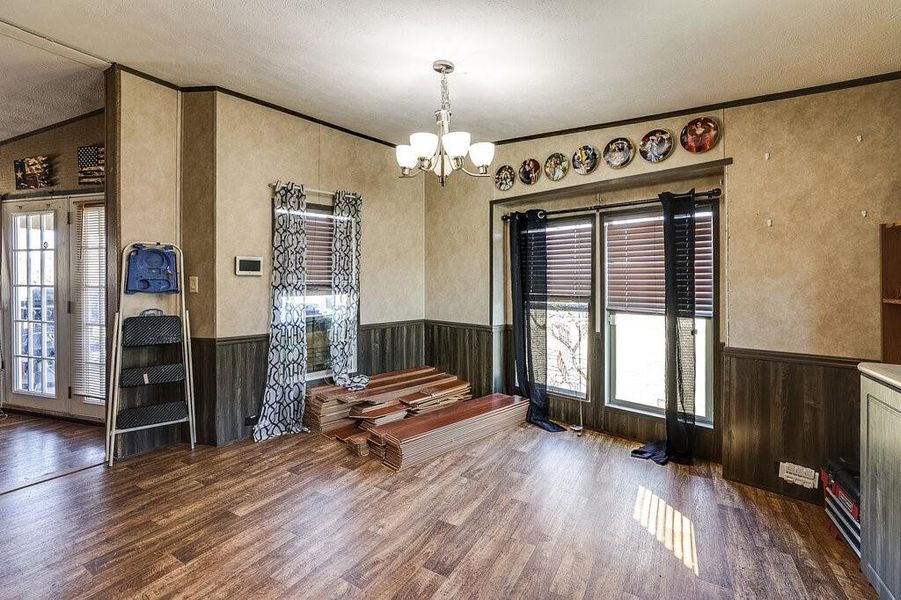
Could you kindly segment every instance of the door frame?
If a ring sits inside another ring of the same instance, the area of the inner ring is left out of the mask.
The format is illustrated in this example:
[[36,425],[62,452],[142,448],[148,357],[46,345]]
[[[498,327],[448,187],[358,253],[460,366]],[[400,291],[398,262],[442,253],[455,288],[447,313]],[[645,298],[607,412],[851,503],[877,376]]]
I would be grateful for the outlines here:
[[[72,245],[74,225],[70,222],[75,203],[94,200],[105,203],[104,193],[91,192],[83,194],[51,195],[38,198],[12,198],[3,200],[0,225],[2,243],[0,273],[3,289],[0,315],[3,347],[2,358],[4,366],[2,382],[5,406],[52,416],[60,416],[101,422],[105,420],[105,404],[80,402],[73,398],[70,390],[72,353],[71,318],[69,311],[72,295],[71,278],[73,267]],[[34,212],[51,208],[55,211],[55,230],[65,232],[65,236],[58,236],[55,260],[56,280],[56,382],[57,398],[48,403],[48,397],[13,392],[12,329],[12,274],[10,238],[5,237],[12,234],[12,215],[24,212]]]

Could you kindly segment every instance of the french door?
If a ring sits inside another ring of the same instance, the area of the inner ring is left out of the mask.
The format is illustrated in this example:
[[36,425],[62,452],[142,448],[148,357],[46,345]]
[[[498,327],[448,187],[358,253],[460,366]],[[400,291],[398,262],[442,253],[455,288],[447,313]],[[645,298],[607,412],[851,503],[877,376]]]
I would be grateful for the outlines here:
[[[83,361],[73,360],[81,358],[84,334],[83,285],[75,290],[72,284],[83,281],[80,257],[84,254],[83,243],[74,248],[72,242],[77,236],[76,227],[70,225],[70,214],[81,216],[84,199],[72,200],[67,198],[3,203],[3,295],[5,299],[3,319],[3,352],[6,371],[4,389],[8,405],[54,414],[102,419],[105,411],[102,393],[95,398],[72,393],[73,370],[78,375],[84,371]],[[104,376],[102,368],[97,372],[99,390],[103,388]],[[105,344],[105,327],[101,326],[99,334],[101,345]],[[73,349],[73,341],[79,341],[79,347]],[[100,360],[106,361],[101,351]]]

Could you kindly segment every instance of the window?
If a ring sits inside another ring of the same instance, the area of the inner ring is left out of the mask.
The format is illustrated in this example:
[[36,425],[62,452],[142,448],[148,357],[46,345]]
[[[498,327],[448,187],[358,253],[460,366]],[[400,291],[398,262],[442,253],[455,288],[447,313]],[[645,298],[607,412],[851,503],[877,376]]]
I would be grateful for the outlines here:
[[[606,288],[605,293],[606,341],[606,396],[608,404],[662,414],[665,408],[665,292],[663,218],[660,212],[626,216],[609,216],[605,221],[605,260]],[[712,421],[713,287],[713,233],[711,212],[698,212],[696,219],[696,336],[696,387],[695,412],[699,421]]]
[[[306,240],[306,272],[307,286],[306,309],[307,349],[307,364],[308,378],[313,379],[330,375],[330,331],[332,323],[332,317],[337,298],[332,294],[332,247],[334,236],[334,218],[329,210],[324,208],[308,208],[305,218]],[[356,356],[352,360],[352,370],[356,370]]]
[[12,220],[12,292],[14,307],[12,311],[13,377],[13,392],[49,397],[56,397],[56,243],[55,212],[50,210],[16,214]]
[[86,204],[80,203],[75,205],[72,295],[74,303],[72,325],[73,344],[72,367],[72,394],[91,404],[104,404],[106,395],[105,376],[106,367],[105,284],[106,273],[105,264],[106,245],[105,226],[105,208],[103,204]]
[[548,309],[547,314],[547,384],[550,391],[583,398],[587,395],[588,350],[591,333],[590,322],[590,303],[592,287],[593,233],[594,217],[572,219],[562,219],[549,222],[546,230],[548,267],[547,274]]

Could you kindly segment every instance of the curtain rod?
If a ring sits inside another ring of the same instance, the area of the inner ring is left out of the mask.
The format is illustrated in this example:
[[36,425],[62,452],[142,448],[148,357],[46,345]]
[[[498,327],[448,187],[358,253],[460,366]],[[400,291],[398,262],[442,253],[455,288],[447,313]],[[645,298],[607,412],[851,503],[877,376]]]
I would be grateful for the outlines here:
[[[304,187],[304,193],[310,193],[323,195],[330,196],[335,196],[337,192],[333,191],[320,190]],[[269,184],[270,188],[275,189],[278,187],[281,182],[277,181]]]
[[[661,202],[659,198],[649,198],[645,199],[637,200],[601,205],[595,205],[587,207],[564,209],[544,211],[545,216],[554,215],[593,211],[598,212],[608,209],[622,208],[652,204]],[[696,199],[708,199],[715,200],[720,198],[722,192],[720,188],[714,188],[704,192],[696,192],[694,195]],[[506,221],[510,219],[510,213],[502,215],[502,220]]]

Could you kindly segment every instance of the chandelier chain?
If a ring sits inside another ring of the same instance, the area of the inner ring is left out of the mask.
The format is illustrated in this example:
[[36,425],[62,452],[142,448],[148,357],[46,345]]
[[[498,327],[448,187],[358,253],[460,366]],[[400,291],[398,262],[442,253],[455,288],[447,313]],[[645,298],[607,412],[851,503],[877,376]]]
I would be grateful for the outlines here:
[[441,73],[441,104],[442,110],[450,111],[450,106],[449,91],[448,86],[447,77],[446,73]]

